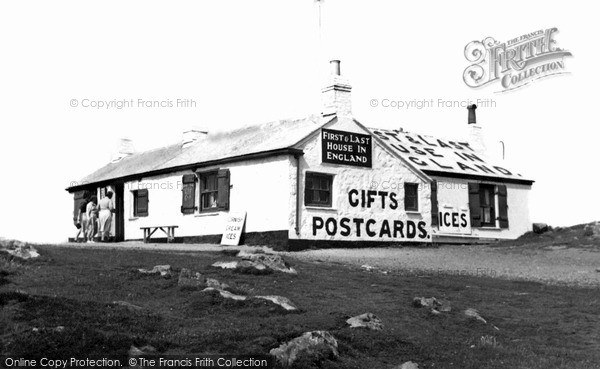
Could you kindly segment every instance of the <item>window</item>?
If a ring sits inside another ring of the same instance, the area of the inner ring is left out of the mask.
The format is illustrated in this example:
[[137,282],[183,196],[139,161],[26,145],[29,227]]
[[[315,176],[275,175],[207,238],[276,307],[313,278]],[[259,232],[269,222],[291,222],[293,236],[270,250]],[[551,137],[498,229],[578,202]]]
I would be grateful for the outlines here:
[[333,176],[328,174],[307,172],[305,182],[305,206],[311,206],[332,207],[332,186]]
[[229,210],[229,203],[230,181],[229,170],[226,169],[222,170],[198,173],[200,185],[200,211],[208,211]]
[[495,208],[495,186],[487,184],[481,184],[479,189],[480,203],[480,212],[481,226],[496,227]]
[[139,217],[148,216],[148,205],[149,201],[148,194],[148,189],[141,189],[132,191],[133,195],[133,213],[134,217]]
[[196,174],[188,174],[182,176],[182,201],[181,212],[184,214],[193,214],[197,208],[195,203],[196,201]]
[[506,185],[483,184],[477,183],[469,183],[469,208],[472,227],[492,227],[509,228],[507,193]]
[[404,199],[405,207],[405,211],[419,211],[418,204],[418,184],[412,183],[404,183],[404,189],[405,201]]

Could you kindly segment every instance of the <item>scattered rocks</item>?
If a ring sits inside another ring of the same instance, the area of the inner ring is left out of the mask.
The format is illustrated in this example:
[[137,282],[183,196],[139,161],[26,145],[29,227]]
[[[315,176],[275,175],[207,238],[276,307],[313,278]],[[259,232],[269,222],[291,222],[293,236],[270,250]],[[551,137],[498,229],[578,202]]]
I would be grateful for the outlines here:
[[270,354],[275,357],[281,366],[285,367],[289,367],[296,361],[301,358],[313,362],[318,362],[324,359],[336,359],[339,357],[338,348],[338,344],[335,338],[327,331],[314,331],[304,333],[303,335],[292,340],[270,351]]
[[257,262],[273,270],[291,274],[297,274],[297,271],[289,266],[280,255],[273,254],[259,253],[253,253],[247,252],[242,250],[236,255],[242,259]]
[[366,313],[350,318],[345,322],[349,324],[351,328],[365,328],[373,330],[382,330],[383,326],[382,322],[378,317],[371,313]]
[[472,308],[469,308],[464,311],[464,314],[468,317],[475,319],[484,323],[485,324],[487,324],[487,322],[478,312],[478,311]]
[[143,309],[142,308],[142,307],[132,304],[126,301],[113,301],[112,304],[122,306],[134,311]]
[[178,286],[181,288],[191,288],[191,289],[203,287],[205,286],[205,282],[202,276],[199,272],[193,273],[190,269],[182,268],[179,275],[178,282]]
[[394,369],[419,369],[419,368],[418,364],[411,361],[407,361],[409,362],[406,362],[393,368]]
[[533,232],[537,234],[542,234],[548,231],[549,229],[548,225],[545,223],[533,223]]
[[260,299],[262,299],[270,301],[284,308],[285,310],[290,311],[295,311],[299,310],[297,306],[293,303],[292,304],[291,300],[285,297],[274,295],[269,295],[267,296],[255,296],[255,298]]
[[241,301],[248,299],[248,298],[249,297],[240,295],[234,294],[228,291],[211,287],[208,287],[204,289],[203,288],[202,292],[208,292],[215,291],[219,293],[223,298]]
[[157,265],[150,269],[145,269],[141,268],[137,270],[143,274],[148,274],[150,275],[159,274],[164,278],[171,278],[172,276],[172,270],[170,265]]
[[6,252],[10,255],[17,258],[24,260],[35,258],[39,257],[40,255],[35,248],[31,245],[21,241],[13,240],[4,240],[4,239],[0,241],[0,249]]

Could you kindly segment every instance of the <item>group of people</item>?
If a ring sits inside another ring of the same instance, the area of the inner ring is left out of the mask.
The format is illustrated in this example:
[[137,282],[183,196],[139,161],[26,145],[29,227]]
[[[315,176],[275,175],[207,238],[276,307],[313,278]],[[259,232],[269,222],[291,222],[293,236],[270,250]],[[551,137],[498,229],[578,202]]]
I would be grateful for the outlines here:
[[84,199],[79,207],[76,219],[76,226],[78,231],[75,237],[75,242],[80,242],[80,236],[83,235],[83,242],[95,242],[94,240],[99,238],[101,242],[106,242],[110,240],[110,233],[112,221],[112,215],[114,208],[112,200],[113,193],[109,190],[104,198],[99,201],[96,196],[89,196]]

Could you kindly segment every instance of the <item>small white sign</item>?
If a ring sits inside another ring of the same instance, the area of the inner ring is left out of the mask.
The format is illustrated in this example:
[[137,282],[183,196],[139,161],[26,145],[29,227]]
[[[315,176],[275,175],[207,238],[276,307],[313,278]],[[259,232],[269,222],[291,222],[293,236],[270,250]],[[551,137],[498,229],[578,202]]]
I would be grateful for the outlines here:
[[470,215],[469,209],[446,206],[441,207],[438,215],[439,217],[439,227],[440,233],[457,234],[471,234]]
[[246,212],[233,212],[228,214],[223,235],[222,234],[221,245],[226,245],[235,246],[239,245],[246,217]]

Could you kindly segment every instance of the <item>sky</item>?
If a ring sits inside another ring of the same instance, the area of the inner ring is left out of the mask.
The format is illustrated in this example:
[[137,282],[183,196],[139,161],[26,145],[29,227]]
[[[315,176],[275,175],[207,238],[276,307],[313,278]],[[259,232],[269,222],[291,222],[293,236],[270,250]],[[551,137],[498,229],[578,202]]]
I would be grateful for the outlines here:
[[[0,3],[0,127],[0,165],[2,172],[0,183],[0,236],[38,242],[59,242],[74,234],[72,219],[73,201],[64,188],[109,162],[119,138],[130,137],[139,151],[180,141],[183,129],[201,127],[214,131],[321,112],[320,92],[329,59],[341,59],[342,74],[351,81],[354,117],[366,126],[393,129],[401,127],[408,131],[453,138],[467,133],[466,101],[488,101],[490,106],[481,103],[476,113],[493,156],[501,157],[501,140],[505,145],[505,163],[535,181],[530,198],[530,220],[564,226],[599,220],[598,163],[599,156],[597,106],[599,79],[596,65],[599,58],[594,7],[583,1],[564,2],[542,1],[519,2],[443,1],[420,2],[327,0],[321,4],[321,33],[318,18],[318,4],[311,0],[265,1],[130,1],[126,2],[36,1],[4,2]],[[559,31],[554,35],[557,45],[573,54],[564,60],[566,74],[538,80],[522,88],[502,93],[500,84],[471,89],[463,80],[463,72],[470,64],[464,53],[467,44],[490,36],[501,42],[555,26]],[[389,107],[391,101],[415,102],[434,99],[432,106]],[[146,101],[159,101],[158,107]]]

